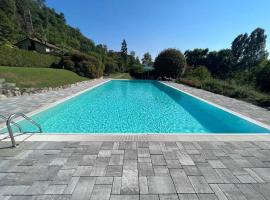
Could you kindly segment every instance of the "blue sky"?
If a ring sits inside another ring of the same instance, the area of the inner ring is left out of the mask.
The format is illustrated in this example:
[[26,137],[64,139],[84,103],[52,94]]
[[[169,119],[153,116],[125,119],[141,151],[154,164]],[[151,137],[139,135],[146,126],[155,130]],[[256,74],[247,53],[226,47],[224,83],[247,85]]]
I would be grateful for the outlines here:
[[229,48],[232,41],[238,34],[247,32],[249,33],[253,30],[258,27],[264,28],[269,36],[266,44],[269,50],[270,32],[270,0],[63,0],[47,0],[47,5],[53,8],[57,11],[65,14],[68,24],[81,30],[83,34],[92,39],[97,44],[101,43],[107,45],[109,49],[118,50],[124,37],[127,41],[129,51],[134,50],[140,57],[146,52],[150,52],[154,58],[159,52],[165,48],[177,48],[184,52],[186,49],[201,48],[208,48],[211,50],[218,50],[224,48]]

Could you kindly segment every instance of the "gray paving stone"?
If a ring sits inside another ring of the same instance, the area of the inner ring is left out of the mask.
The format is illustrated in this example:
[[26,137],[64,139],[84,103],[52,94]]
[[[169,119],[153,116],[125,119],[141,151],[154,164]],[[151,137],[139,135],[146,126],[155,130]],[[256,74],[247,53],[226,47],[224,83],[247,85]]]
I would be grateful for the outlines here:
[[124,157],[125,160],[136,160],[138,155],[137,154],[137,150],[125,150]]
[[178,194],[179,199],[182,200],[199,200],[196,194]]
[[63,194],[64,191],[67,186],[68,185],[49,185],[49,187],[47,189],[44,194],[59,195]]
[[94,184],[105,185],[111,185],[113,182],[113,177],[97,177],[96,183]]
[[151,155],[152,164],[155,165],[166,165],[166,162],[163,155]]
[[257,142],[60,142],[58,147],[57,142],[23,142],[17,149],[5,151],[0,150],[0,199],[20,199],[42,200],[99,199],[141,199],[178,199],[191,199],[201,199],[236,200],[247,199],[270,200],[269,166],[270,147],[269,143]]
[[80,178],[73,193],[72,192],[71,200],[89,200],[91,194],[95,184],[96,178],[92,177],[80,177]]
[[196,193],[213,193],[213,191],[211,189],[203,176],[190,176],[188,177]]
[[156,176],[170,176],[169,170],[168,170],[167,166],[155,166],[153,167],[155,175]]
[[226,169],[216,169],[217,174],[221,177],[224,183],[239,183],[240,181],[232,174],[230,170]]
[[219,184],[220,189],[221,189],[226,196],[230,199],[235,200],[246,200],[245,196],[243,194],[236,186],[237,185],[231,184]]
[[214,168],[226,168],[226,166],[219,160],[208,160],[209,164],[213,167],[212,168],[216,169]]
[[114,166],[107,166],[106,176],[122,176],[123,170],[123,166],[121,165],[116,165]]
[[112,188],[112,192],[110,193],[115,194],[120,194],[121,188],[121,177],[114,177]]
[[188,176],[198,176],[202,175],[201,171],[196,167],[198,166],[183,166],[183,168],[185,172]]
[[60,170],[55,178],[53,182],[55,184],[67,184],[69,183],[71,179],[73,174],[74,174],[75,170],[73,169],[69,170]]
[[149,193],[148,182],[147,177],[139,177],[139,184],[140,194],[148,194]]
[[139,200],[139,195],[111,195],[110,200]]
[[45,192],[49,186],[50,183],[47,181],[36,181],[31,187],[26,190],[25,195],[38,195],[45,194]]
[[153,168],[152,163],[138,163],[139,176],[152,176],[154,175],[154,171]]
[[199,170],[201,171],[204,177],[208,183],[222,183],[224,182],[214,169],[208,166],[200,165],[198,165]]
[[168,176],[150,176],[152,177],[148,177],[149,193],[152,194],[165,194],[176,193],[174,185],[172,179]]
[[126,160],[123,167],[122,183],[121,190],[121,194],[139,194],[138,176],[137,161],[135,160]]
[[162,200],[178,200],[178,195],[176,194],[161,194],[160,196],[159,194],[159,199]]
[[179,169],[170,169],[170,173],[172,178],[174,182],[174,183],[177,193],[195,193],[195,192],[190,182],[190,181],[184,171],[185,170]]
[[142,158],[149,158],[150,156],[150,152],[148,148],[138,148],[138,157],[140,158],[144,157]]
[[160,200],[159,196],[157,195],[146,195],[142,194],[144,195],[140,195],[139,199],[140,197],[140,200]]
[[94,167],[90,166],[78,166],[75,172],[75,173],[72,174],[72,176],[91,176],[92,168]]
[[262,200],[266,200],[263,195],[255,190],[252,186],[253,185],[247,184],[237,184],[238,189],[244,194],[247,199]]
[[268,182],[270,182],[270,168],[253,168],[252,170],[260,177],[265,181]]
[[218,197],[214,194],[198,194],[199,199],[202,200],[218,200]]
[[109,165],[123,165],[123,161],[124,157],[123,155],[112,155],[109,162]]
[[218,198],[220,200],[228,200],[226,196],[219,187],[218,184],[210,184],[210,186]]
[[63,193],[64,194],[70,194],[70,196],[73,192],[80,178],[81,177],[72,177],[66,188]]
[[96,176],[94,177],[99,176],[105,176],[106,172],[106,167],[100,166],[95,166],[91,168],[93,169],[92,170],[90,176]]
[[92,192],[90,199],[91,200],[109,200],[110,198],[111,189],[111,185],[95,185]]
[[139,163],[142,162],[146,162],[151,163],[151,158],[149,157],[150,158],[146,157],[148,158],[144,157],[138,157],[138,161]]
[[177,156],[179,161],[181,165],[195,165],[194,161],[192,159],[184,150],[181,150],[177,152]]

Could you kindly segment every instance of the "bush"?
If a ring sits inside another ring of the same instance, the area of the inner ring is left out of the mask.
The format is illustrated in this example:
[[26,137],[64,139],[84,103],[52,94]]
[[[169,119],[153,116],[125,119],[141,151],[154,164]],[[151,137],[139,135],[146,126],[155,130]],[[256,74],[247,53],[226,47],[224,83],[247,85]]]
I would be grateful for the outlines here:
[[98,78],[102,76],[103,74],[104,68],[105,68],[103,64],[100,60],[93,56],[77,52],[73,52],[75,53],[64,55],[62,58],[59,68],[64,68],[73,71],[82,76],[88,77],[91,78]]
[[116,62],[111,58],[106,58],[104,62],[105,68],[104,72],[107,74],[115,73],[117,69],[117,67],[118,67]]
[[243,100],[263,107],[269,107],[270,105],[270,96],[266,94],[265,94],[255,91],[255,89],[247,86],[240,86],[236,84],[232,81],[226,81],[215,79],[208,79],[204,80],[194,79],[185,78],[181,78],[177,80],[177,82],[185,84],[189,86],[203,89],[214,93],[219,94],[226,96]]
[[65,70],[66,69],[71,71],[75,71],[75,64],[72,60],[66,59],[67,60],[63,60],[63,65]]
[[270,90],[270,64],[269,64],[265,66],[261,71],[257,73],[256,80],[257,85],[262,91],[266,91],[269,92]]
[[186,61],[184,56],[179,50],[173,49],[166,49],[159,54],[155,61],[154,65],[155,71],[158,77],[159,76],[164,77],[164,76],[173,78],[177,78],[179,76],[183,75],[184,72],[186,67]]
[[189,69],[188,71],[187,69],[186,76],[187,77],[193,77],[201,80],[205,80],[211,78],[212,78],[211,74],[206,67],[202,66],[197,66],[199,67],[194,67]]
[[15,48],[11,48],[6,46],[1,46],[0,49],[0,66],[5,66],[26,67],[50,67],[54,65],[59,63],[60,59],[59,57],[50,55],[42,54],[34,52],[19,49]]

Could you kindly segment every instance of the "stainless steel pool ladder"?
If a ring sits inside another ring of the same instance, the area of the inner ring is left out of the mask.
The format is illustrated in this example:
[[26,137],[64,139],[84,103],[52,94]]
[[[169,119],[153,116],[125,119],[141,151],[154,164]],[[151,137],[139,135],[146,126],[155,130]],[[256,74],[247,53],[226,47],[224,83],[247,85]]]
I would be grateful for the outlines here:
[[[7,119],[5,116],[1,115],[0,116],[2,119],[6,120],[6,125],[8,130],[9,136],[5,137],[7,138],[10,137],[12,143],[12,147],[16,147],[16,142],[14,137],[14,133],[12,129],[12,125],[16,126],[21,134],[30,133],[32,132],[29,132],[23,132],[21,126],[13,121],[13,119],[17,117],[21,117],[28,121],[29,122],[34,125],[38,128],[38,132],[41,133],[42,133],[42,129],[40,125],[32,119],[28,117],[22,113],[13,113],[15,114],[11,114]],[[4,133],[0,133],[1,134],[6,134]],[[33,133],[37,133],[35,132],[33,132]]]

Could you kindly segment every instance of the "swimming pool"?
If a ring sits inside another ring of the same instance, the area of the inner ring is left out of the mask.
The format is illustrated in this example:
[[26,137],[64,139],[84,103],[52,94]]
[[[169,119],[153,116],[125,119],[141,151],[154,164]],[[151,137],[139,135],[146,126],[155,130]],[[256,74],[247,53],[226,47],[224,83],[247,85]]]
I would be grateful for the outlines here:
[[[42,127],[45,133],[63,133],[67,134],[86,133],[118,133],[116,134],[132,133],[136,134],[141,133],[179,133],[186,134],[195,133],[199,134],[212,133],[269,133],[270,131],[265,128],[210,104],[181,91],[175,89],[157,81],[125,80],[112,80],[104,84],[46,110],[31,117],[38,122]],[[33,131],[30,125],[23,121],[19,123],[23,126],[24,130]]]

